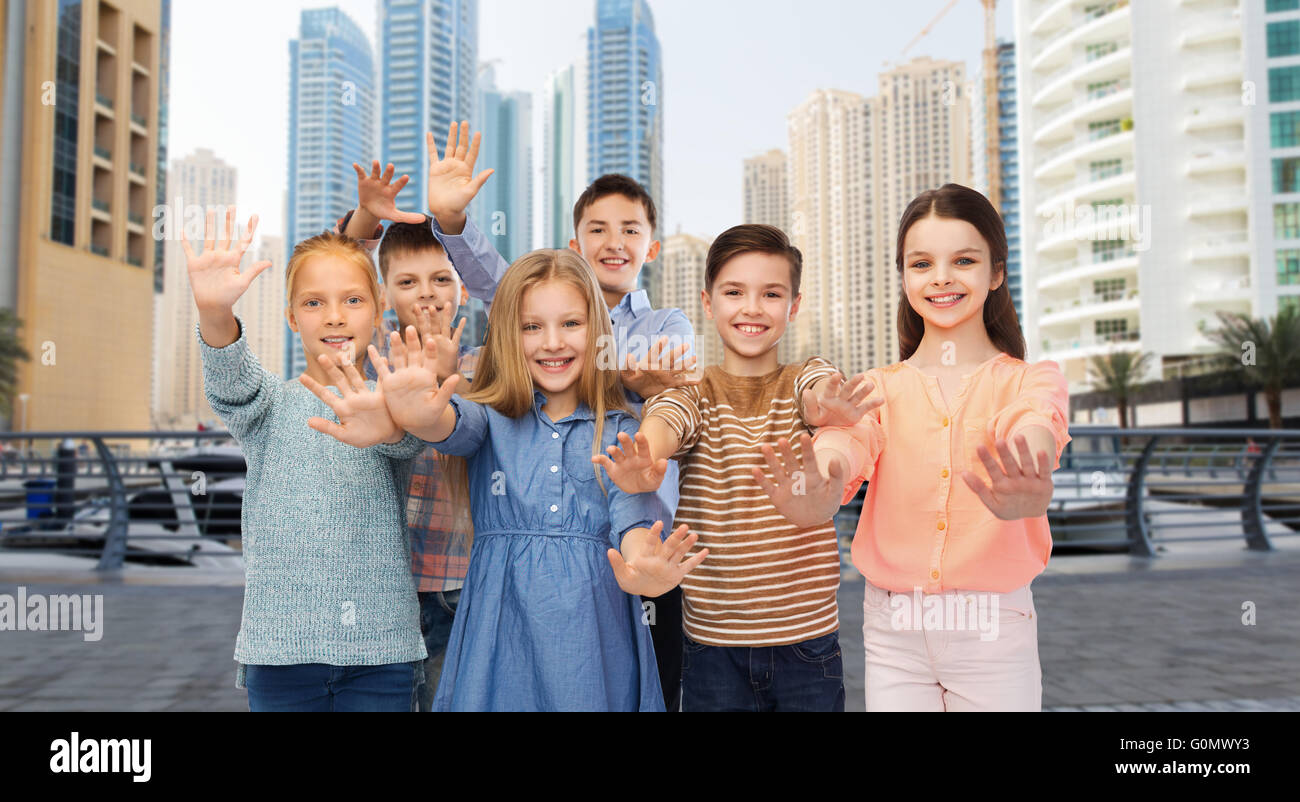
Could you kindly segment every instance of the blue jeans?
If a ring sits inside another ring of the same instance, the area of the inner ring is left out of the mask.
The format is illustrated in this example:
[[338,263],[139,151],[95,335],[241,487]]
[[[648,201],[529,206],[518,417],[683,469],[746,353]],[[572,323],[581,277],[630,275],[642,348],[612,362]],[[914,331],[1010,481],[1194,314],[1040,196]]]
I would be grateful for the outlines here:
[[250,711],[255,712],[409,712],[412,708],[418,686],[423,680],[422,661],[372,666],[336,666],[316,663],[288,665],[247,665],[245,679]]
[[462,591],[457,589],[449,592],[419,592],[421,628],[428,656],[423,663],[424,682],[418,694],[417,712],[429,712],[438,686],[456,608]]
[[701,644],[684,635],[682,678],[682,708],[684,712],[843,712],[845,699],[842,664],[837,631],[792,645],[764,647],[726,647]]

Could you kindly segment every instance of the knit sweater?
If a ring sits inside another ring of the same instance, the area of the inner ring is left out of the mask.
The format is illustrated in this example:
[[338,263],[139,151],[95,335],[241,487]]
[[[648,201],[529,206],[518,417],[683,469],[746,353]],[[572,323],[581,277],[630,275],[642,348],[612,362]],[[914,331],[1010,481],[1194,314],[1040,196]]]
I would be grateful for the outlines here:
[[284,381],[263,368],[248,347],[243,320],[239,320],[239,338],[224,348],[212,348],[195,329],[203,364],[205,397],[241,447],[248,465],[241,514],[246,583],[242,620],[234,655],[240,666],[235,686],[244,687],[244,666],[319,663],[334,665],[378,665],[419,660],[427,656],[420,630],[418,602],[410,568],[409,538],[404,506],[412,459],[424,448],[424,442],[408,434],[399,442],[358,449],[308,427],[306,419],[315,416],[338,421],[331,409],[296,380]]

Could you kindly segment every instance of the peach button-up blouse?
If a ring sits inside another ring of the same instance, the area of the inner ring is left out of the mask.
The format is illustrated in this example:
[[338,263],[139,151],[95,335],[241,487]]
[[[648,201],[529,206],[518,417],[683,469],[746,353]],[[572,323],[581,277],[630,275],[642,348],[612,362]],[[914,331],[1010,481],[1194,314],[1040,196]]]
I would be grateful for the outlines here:
[[946,404],[937,379],[904,362],[867,372],[874,385],[873,397],[883,394],[885,402],[852,427],[827,427],[817,431],[815,447],[836,449],[851,465],[842,503],[849,502],[863,481],[870,481],[852,548],[853,563],[873,585],[893,591],[935,593],[957,590],[1008,592],[1025,585],[1045,569],[1051,550],[1051,536],[1046,515],[1011,521],[998,520],[961,479],[962,470],[970,470],[987,484],[991,480],[975,450],[981,442],[995,454],[994,441],[1011,438],[1028,426],[1044,426],[1054,433],[1056,444],[1054,470],[1069,439],[1067,385],[1058,365],[1050,361],[1029,364],[1003,353],[981,364],[973,373],[964,376],[956,396]]

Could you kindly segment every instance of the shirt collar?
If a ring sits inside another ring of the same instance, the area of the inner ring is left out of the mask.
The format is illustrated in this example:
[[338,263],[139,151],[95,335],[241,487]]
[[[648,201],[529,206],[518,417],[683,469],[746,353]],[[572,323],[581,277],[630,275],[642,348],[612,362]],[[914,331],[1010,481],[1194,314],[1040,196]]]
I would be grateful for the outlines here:
[[611,316],[620,311],[634,317],[638,317],[652,309],[646,290],[639,289],[625,295],[611,312]]
[[[577,406],[574,412],[567,418],[560,420],[594,420],[594,414],[585,402],[580,401]],[[542,411],[547,401],[545,394],[537,388],[534,388],[534,408],[537,415],[550,421],[550,418]],[[558,423],[557,420],[551,423]]]

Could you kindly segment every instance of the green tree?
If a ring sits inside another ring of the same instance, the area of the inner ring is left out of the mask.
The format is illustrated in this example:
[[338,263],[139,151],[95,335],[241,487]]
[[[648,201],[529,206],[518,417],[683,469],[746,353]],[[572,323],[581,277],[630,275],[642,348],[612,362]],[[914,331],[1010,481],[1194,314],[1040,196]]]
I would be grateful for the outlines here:
[[1151,353],[1122,350],[1091,358],[1090,364],[1090,380],[1094,390],[1106,393],[1115,398],[1121,428],[1128,427],[1128,414],[1129,398],[1147,371],[1153,358]]
[[1283,388],[1300,380],[1300,315],[1294,307],[1285,307],[1271,319],[1250,317],[1241,313],[1217,312],[1221,327],[1204,333],[1220,347],[1222,356],[1236,368],[1241,370],[1246,383],[1263,391],[1268,407],[1270,427],[1275,429],[1282,428],[1281,399]]
[[18,360],[29,361],[30,357],[27,351],[23,348],[17,331],[23,325],[11,309],[0,308],[0,413],[7,417],[13,417],[13,402],[16,394],[17,366]]

